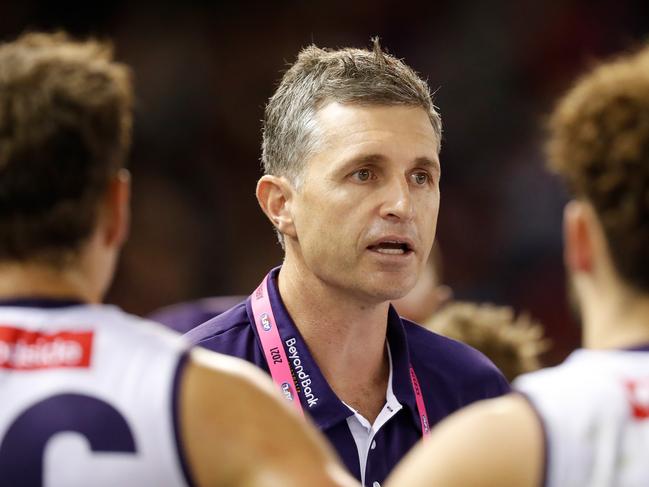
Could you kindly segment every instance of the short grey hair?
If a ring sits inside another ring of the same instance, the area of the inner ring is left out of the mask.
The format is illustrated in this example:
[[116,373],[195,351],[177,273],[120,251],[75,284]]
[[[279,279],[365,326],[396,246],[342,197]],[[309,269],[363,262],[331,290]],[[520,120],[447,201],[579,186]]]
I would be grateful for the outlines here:
[[440,149],[442,129],[441,118],[433,102],[428,85],[416,72],[402,61],[388,54],[381,48],[378,38],[373,38],[373,50],[349,48],[335,50],[318,48],[314,44],[305,48],[299,53],[296,61],[284,75],[276,91],[266,106],[263,127],[262,160],[265,174],[287,177],[297,186],[306,160],[314,153],[318,142],[316,116],[318,109],[330,102],[363,105],[399,105],[421,107],[427,112],[438,141],[438,153]]

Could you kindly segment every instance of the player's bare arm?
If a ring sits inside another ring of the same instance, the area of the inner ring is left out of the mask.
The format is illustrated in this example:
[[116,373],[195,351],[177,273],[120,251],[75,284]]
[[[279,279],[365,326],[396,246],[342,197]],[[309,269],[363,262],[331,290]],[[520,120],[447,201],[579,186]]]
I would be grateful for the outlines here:
[[291,486],[338,487],[359,485],[343,469],[309,423],[301,418],[279,396],[268,379],[251,365],[232,358],[197,349],[192,351],[182,379],[180,404],[181,432],[190,467],[198,486],[232,485],[258,487]]
[[409,454],[397,468],[389,479],[386,487],[480,487],[484,486],[511,487],[538,487],[541,483],[543,468],[544,443],[542,427],[534,412],[525,398],[516,393],[504,397],[480,402],[470,406],[450,416],[435,429],[429,440],[424,441]]

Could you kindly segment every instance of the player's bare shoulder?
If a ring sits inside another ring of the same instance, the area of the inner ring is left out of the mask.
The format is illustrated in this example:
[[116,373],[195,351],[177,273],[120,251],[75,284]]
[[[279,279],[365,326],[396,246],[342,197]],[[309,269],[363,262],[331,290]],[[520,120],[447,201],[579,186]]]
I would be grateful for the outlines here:
[[241,360],[201,349],[192,349],[181,382],[180,413],[182,437],[189,465],[198,485],[221,485],[225,483],[261,486],[283,485],[288,486],[310,485],[328,487],[357,485],[334,459],[332,452],[316,434],[315,429],[283,400],[268,378],[252,365]]

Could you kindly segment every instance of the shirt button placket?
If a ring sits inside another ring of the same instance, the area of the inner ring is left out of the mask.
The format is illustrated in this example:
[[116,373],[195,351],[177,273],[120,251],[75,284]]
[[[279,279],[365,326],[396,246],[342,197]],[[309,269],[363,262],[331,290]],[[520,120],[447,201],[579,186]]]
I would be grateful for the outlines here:
[[[372,454],[368,452],[367,464],[367,468],[366,475],[371,477],[372,475],[370,472],[371,468],[370,467]],[[373,437],[371,444],[370,445],[370,451],[372,451],[376,449],[377,445],[376,441]],[[380,483],[377,481],[373,481],[371,485],[373,487],[381,487]]]
[[[375,450],[376,446],[376,440],[373,439],[370,446],[370,450]],[[380,483],[377,481],[373,481],[371,485],[373,486],[371,487],[381,487]],[[369,469],[370,459],[370,455],[368,455],[368,459],[367,461],[368,467],[368,471]],[[369,472],[366,473],[369,474]]]

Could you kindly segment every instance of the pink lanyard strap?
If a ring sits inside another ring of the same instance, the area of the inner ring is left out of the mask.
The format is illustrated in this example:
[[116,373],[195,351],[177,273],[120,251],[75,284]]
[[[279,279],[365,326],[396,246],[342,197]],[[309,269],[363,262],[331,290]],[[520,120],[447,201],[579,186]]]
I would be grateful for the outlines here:
[[[277,327],[268,292],[268,286],[269,274],[251,296],[251,304],[254,319],[264,354],[267,363],[273,380],[287,399],[293,403],[300,413],[305,415],[299,398],[284,347]],[[422,433],[424,437],[431,432],[423,396],[414,368],[410,365],[410,377],[420,418]]]
[[422,432],[422,435],[425,439],[430,433],[430,427],[427,413],[423,396],[418,379],[415,373],[414,368],[410,364],[410,376],[413,389],[415,395],[417,408],[419,413]]
[[304,415],[303,409],[297,393],[295,383],[292,376],[282,341],[277,328],[274,315],[268,294],[268,287],[267,282],[269,277],[268,274],[255,291],[251,297],[251,305],[255,323],[262,346],[263,351],[273,380],[287,399],[292,402],[299,412]]

